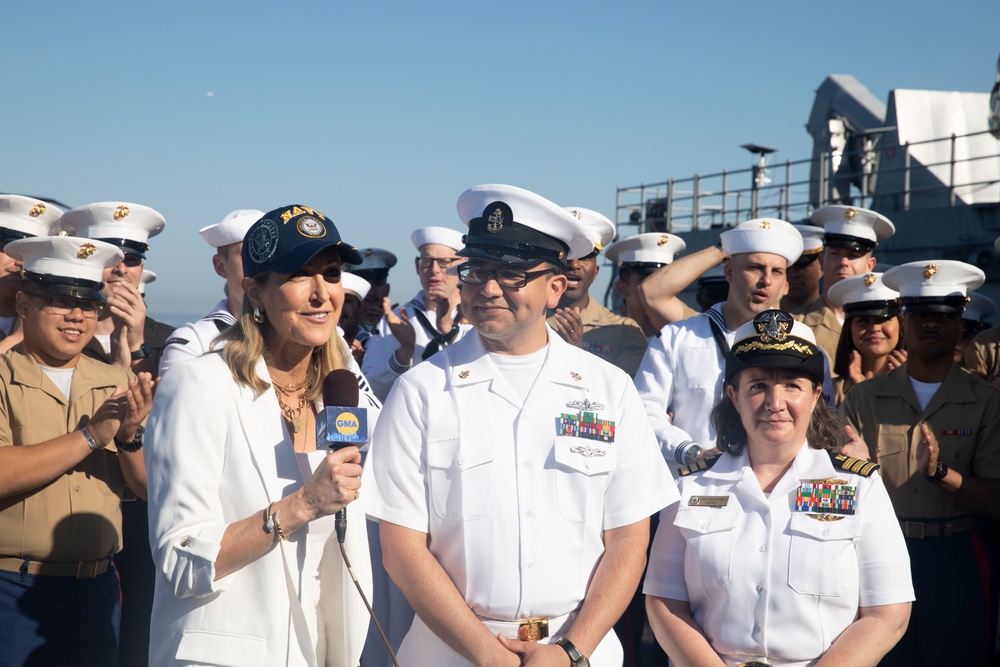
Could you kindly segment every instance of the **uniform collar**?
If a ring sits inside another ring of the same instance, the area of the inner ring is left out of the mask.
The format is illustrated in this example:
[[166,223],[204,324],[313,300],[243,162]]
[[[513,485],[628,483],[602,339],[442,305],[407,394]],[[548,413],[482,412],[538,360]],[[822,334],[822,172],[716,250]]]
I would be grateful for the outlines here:
[[[13,383],[38,389],[48,394],[65,405],[68,401],[44,372],[41,366],[27,351],[22,343],[18,345],[8,357],[11,371],[11,379]],[[120,385],[122,378],[113,371],[120,371],[121,375],[126,375],[126,371],[110,367],[106,364],[81,355],[74,370],[69,400],[70,404],[79,398],[77,387],[81,394],[92,389]]]
[[[837,473],[827,451],[814,449],[805,442],[793,461],[792,465],[770,493],[772,497],[785,495],[798,486],[800,479],[820,479],[834,477]],[[724,453],[718,462],[710,469],[700,474],[704,479],[734,484],[737,491],[756,500],[763,501],[764,497],[755,475],[750,467],[748,450],[745,446],[742,453],[738,458]]]

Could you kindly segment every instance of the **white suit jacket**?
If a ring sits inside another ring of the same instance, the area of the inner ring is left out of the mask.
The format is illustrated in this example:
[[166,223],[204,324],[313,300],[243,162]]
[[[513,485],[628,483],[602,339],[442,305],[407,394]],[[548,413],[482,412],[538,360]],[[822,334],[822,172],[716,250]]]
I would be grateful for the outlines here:
[[[320,568],[320,604],[326,626],[314,635],[306,618],[316,618],[315,611],[301,609],[299,590],[305,579],[301,568],[310,548],[304,527],[259,559],[215,582],[215,562],[226,526],[261,511],[299,486],[303,480],[272,389],[257,397],[251,388],[236,384],[218,352],[177,365],[160,383],[149,422],[145,448],[149,482],[150,543],[157,572],[151,627],[151,665],[230,665],[234,666],[315,665],[355,667],[358,663],[369,623],[367,612],[345,569],[334,536],[325,543]],[[347,550],[354,569],[370,597],[372,587],[364,510],[354,502],[348,509]],[[269,378],[263,360],[256,368],[261,377]]]

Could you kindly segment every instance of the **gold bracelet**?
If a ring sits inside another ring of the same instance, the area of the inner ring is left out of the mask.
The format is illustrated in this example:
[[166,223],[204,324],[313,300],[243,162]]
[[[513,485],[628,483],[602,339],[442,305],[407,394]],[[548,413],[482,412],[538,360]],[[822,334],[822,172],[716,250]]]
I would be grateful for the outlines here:
[[279,511],[274,511],[272,517],[274,529],[279,539],[283,541],[287,541],[287,537],[283,531],[279,519]]

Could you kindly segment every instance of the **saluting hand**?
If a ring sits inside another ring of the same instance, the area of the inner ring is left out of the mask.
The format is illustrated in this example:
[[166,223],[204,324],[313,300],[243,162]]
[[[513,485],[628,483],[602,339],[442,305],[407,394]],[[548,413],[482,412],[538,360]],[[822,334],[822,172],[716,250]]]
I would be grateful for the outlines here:
[[400,346],[396,353],[398,360],[405,365],[411,361],[415,345],[415,331],[413,325],[410,321],[405,308],[401,308],[398,315],[393,312],[390,299],[386,296],[383,300],[384,317],[391,333],[396,339]]
[[575,307],[571,308],[557,308],[554,314],[556,322],[556,330],[565,341],[570,344],[577,347],[582,347],[583,327],[582,319],[579,308]]
[[919,424],[921,432],[921,438],[917,450],[917,454],[918,468],[924,476],[931,475],[936,471],[940,451],[939,444],[932,430],[924,421]]

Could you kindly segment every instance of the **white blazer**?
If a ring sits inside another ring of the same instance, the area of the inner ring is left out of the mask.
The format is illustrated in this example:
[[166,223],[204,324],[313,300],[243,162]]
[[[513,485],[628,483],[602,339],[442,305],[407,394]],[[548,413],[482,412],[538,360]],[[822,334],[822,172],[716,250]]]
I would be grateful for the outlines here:
[[[285,665],[356,667],[369,625],[368,615],[343,562],[334,536],[325,542],[321,556],[307,540],[308,528],[302,528],[266,555],[215,582],[215,562],[226,526],[261,511],[300,486],[303,480],[272,389],[257,397],[252,389],[235,383],[219,352],[178,365],[161,380],[148,423],[145,452],[149,484],[150,541],[157,574],[151,625],[150,665],[274,666]],[[370,598],[371,578],[364,508],[353,502],[348,509],[347,551],[356,574]],[[299,592],[302,585],[321,587],[317,609],[303,609]],[[319,582],[301,571],[306,558],[321,558]],[[269,380],[265,364],[260,360],[256,373]],[[316,618],[323,618],[325,627],[316,629]]]

